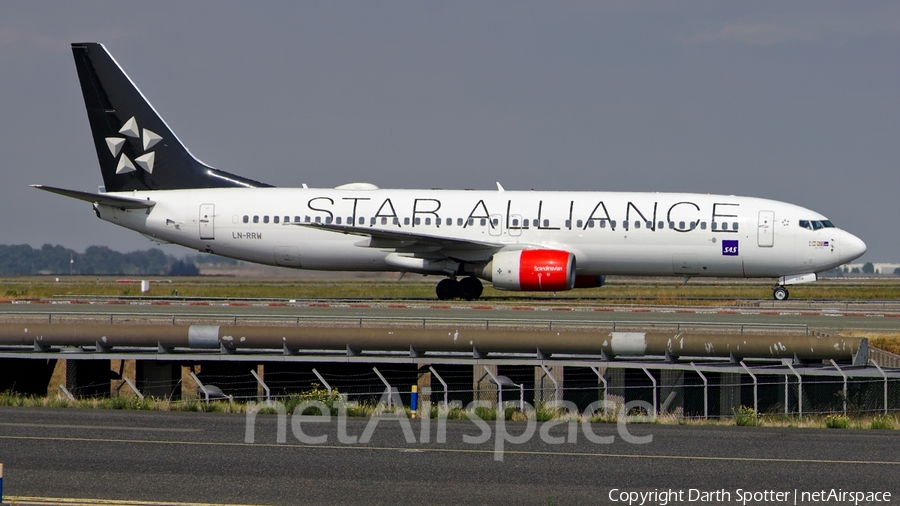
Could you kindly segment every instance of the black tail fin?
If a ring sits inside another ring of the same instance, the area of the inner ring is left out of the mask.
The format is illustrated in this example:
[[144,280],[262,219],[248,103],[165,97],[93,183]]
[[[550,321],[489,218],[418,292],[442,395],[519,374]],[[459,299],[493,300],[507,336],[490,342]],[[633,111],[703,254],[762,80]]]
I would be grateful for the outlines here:
[[268,187],[269,185],[212,168],[194,158],[170,129],[101,43],[73,43],[72,48],[106,191],[153,190],[227,187]]

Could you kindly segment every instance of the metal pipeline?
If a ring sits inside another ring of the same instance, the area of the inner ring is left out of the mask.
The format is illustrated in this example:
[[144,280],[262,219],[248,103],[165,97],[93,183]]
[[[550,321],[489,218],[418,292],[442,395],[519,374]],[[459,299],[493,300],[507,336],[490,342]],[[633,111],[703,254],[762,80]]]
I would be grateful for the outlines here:
[[365,351],[370,350],[421,353],[427,352],[510,353],[535,353],[546,356],[553,354],[604,354],[610,358],[617,356],[637,356],[765,358],[797,358],[803,360],[856,359],[860,349],[867,358],[868,342],[863,338],[801,336],[664,333],[625,332],[547,331],[464,329],[348,328],[184,325],[32,324],[0,324],[0,345],[33,345],[35,350],[46,350],[52,346],[96,346],[99,351],[107,351],[113,347],[148,347],[233,350],[242,349],[283,349],[286,353],[307,350]]

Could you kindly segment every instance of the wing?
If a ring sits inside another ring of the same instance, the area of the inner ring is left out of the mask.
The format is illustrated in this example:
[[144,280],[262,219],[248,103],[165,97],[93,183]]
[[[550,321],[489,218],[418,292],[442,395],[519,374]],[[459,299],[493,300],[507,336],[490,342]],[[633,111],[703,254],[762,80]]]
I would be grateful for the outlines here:
[[366,227],[347,225],[316,223],[289,223],[293,225],[362,237],[363,239],[355,246],[385,249],[392,249],[399,253],[414,253],[422,257],[440,258],[477,257],[489,256],[507,246],[503,244],[467,239],[462,239],[433,234],[398,230],[391,231]]

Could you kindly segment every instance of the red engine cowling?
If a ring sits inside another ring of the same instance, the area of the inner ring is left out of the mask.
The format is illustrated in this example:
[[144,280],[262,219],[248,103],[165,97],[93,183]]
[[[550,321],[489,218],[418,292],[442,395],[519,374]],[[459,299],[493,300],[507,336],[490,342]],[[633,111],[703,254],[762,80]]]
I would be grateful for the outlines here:
[[506,290],[535,291],[562,291],[572,289],[575,285],[575,258],[572,253],[558,250],[522,250],[501,252],[494,255],[492,261],[489,265],[491,282],[495,288]]

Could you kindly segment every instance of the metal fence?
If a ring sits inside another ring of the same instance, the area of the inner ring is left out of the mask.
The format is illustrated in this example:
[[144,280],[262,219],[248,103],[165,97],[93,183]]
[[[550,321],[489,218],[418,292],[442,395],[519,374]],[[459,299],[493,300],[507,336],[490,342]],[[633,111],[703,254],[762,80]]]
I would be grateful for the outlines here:
[[191,377],[184,372],[192,369],[179,367],[178,374],[138,376],[133,389],[123,379],[84,381],[68,389],[75,397],[133,396],[135,390],[143,395],[170,399],[205,398],[204,388],[209,387],[234,401],[282,400],[318,388],[338,391],[346,400],[374,404],[387,392],[395,393],[408,406],[413,385],[433,403],[465,406],[474,401],[527,403],[533,406],[547,405],[554,401],[566,401],[582,409],[593,402],[606,399],[619,405],[633,401],[644,401],[659,415],[692,418],[732,417],[741,407],[752,408],[761,416],[798,416],[831,414],[866,415],[900,412],[900,376],[888,374],[878,377],[871,368],[850,371],[846,377],[823,369],[774,369],[762,366],[748,367],[741,372],[735,372],[737,366],[693,368],[653,368],[645,366],[616,367],[615,362],[593,366],[564,366],[443,364],[422,366],[399,364],[342,364],[338,363],[241,365],[206,363]]

